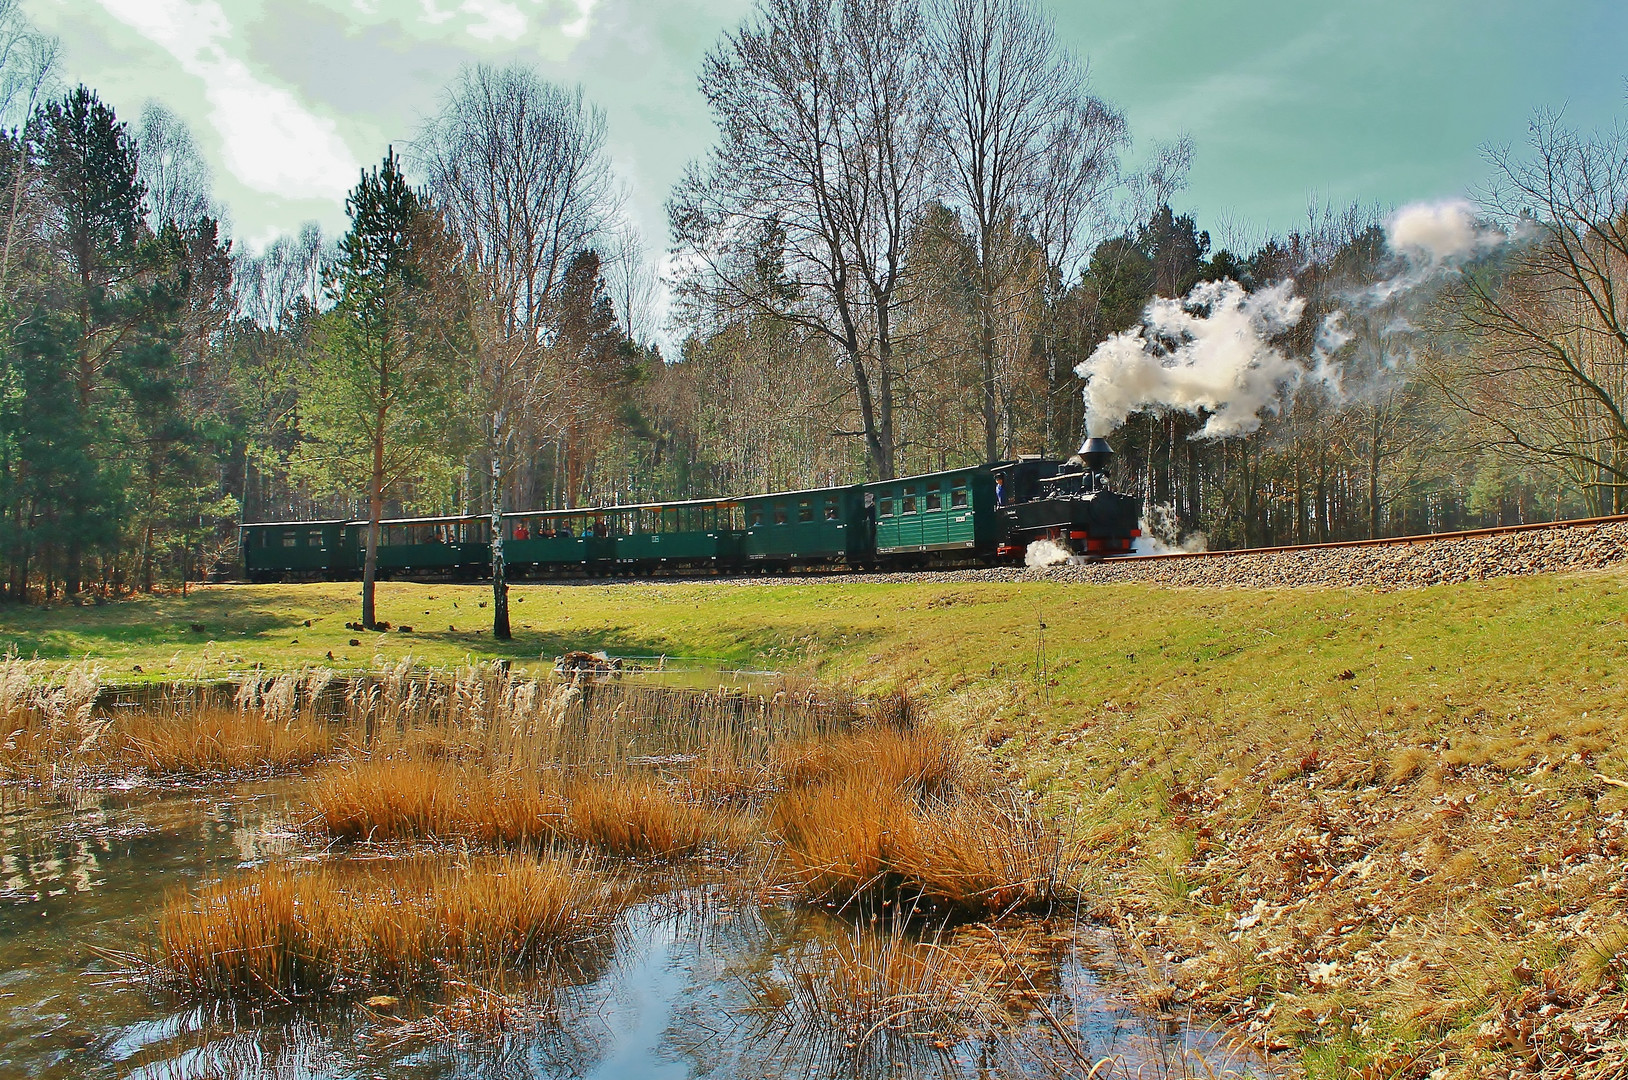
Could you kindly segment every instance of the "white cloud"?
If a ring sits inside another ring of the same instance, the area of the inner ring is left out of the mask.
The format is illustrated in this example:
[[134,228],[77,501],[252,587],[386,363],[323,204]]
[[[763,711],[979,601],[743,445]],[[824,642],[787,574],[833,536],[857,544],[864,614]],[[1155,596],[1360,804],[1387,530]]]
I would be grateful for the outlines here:
[[261,81],[241,59],[226,51],[234,32],[217,0],[98,0],[108,12],[172,55],[186,73],[202,81],[212,124],[222,143],[225,169],[250,189],[291,198],[342,199],[355,180],[359,163],[339,135],[333,121],[310,112],[290,91]]
[[568,37],[580,39],[586,36],[592,11],[598,0],[572,0],[578,11],[578,18],[569,23],[564,24],[560,31]]
[[516,40],[527,31],[528,19],[515,5],[504,0],[463,0],[460,10],[482,21],[470,24],[466,31],[472,36],[485,41],[502,40]]

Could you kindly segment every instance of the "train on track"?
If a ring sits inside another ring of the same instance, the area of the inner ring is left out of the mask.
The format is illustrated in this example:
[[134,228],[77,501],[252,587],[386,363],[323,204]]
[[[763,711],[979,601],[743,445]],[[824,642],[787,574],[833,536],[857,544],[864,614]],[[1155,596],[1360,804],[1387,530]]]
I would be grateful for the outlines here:
[[[502,516],[504,573],[510,579],[619,575],[776,573],[816,569],[897,570],[1022,562],[1031,544],[1047,541],[1088,560],[1126,555],[1139,533],[1141,499],[1112,489],[1107,474],[1113,452],[1104,439],[1091,439],[1069,460],[1029,457],[878,482],[731,498],[507,513]],[[246,522],[239,527],[244,577],[253,582],[356,579],[362,574],[368,525],[364,520]],[[476,581],[491,576],[491,515],[459,515],[382,521],[376,570],[380,579]]]

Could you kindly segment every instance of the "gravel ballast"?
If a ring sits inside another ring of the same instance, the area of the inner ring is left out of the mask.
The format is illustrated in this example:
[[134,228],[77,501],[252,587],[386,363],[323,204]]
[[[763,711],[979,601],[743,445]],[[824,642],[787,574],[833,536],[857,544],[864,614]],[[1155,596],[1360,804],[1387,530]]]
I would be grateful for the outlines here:
[[1606,569],[1628,565],[1628,520],[1597,524],[1553,527],[1510,533],[1417,540],[1406,543],[1255,552],[1243,551],[1187,556],[1109,560],[1102,563],[889,573],[830,573],[753,576],[721,579],[729,583],[773,585],[801,582],[890,583],[1035,582],[1081,584],[1150,584],[1175,587],[1260,589],[1352,587],[1385,591],[1544,573]]

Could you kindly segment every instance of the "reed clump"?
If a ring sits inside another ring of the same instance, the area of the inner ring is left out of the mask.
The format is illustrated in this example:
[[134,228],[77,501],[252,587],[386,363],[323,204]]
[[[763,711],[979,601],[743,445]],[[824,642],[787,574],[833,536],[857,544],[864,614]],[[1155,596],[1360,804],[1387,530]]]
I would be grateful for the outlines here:
[[697,853],[719,834],[713,818],[701,808],[684,802],[666,784],[651,776],[634,773],[612,774],[579,779],[566,788],[562,838],[616,855],[666,858]]
[[369,841],[399,841],[459,839],[504,846],[544,843],[558,835],[565,801],[539,777],[510,770],[494,775],[476,767],[398,758],[365,758],[326,766],[311,780],[306,798],[312,827],[339,839]]
[[90,662],[58,668],[10,655],[0,661],[0,780],[68,784],[133,777],[214,777],[260,772],[287,772],[307,766],[331,754],[343,739],[343,731],[317,714],[314,704],[333,680],[333,673],[322,669],[268,680],[249,680],[237,686],[234,694],[197,686],[160,688],[143,694],[140,700],[120,700],[105,687],[100,669]]
[[540,776],[511,769],[495,776],[473,767],[406,759],[366,759],[326,767],[313,780],[307,798],[310,826],[338,839],[370,841],[462,840],[503,847],[557,843],[587,847],[618,856],[666,858],[694,854],[714,839],[715,816],[683,800],[658,778],[635,772],[588,774],[566,781],[551,772]]
[[853,731],[778,744],[756,761],[724,741],[701,754],[607,761],[591,769],[554,764],[533,768],[506,760],[499,768],[447,750],[443,740],[428,754],[423,740],[379,737],[372,754],[357,753],[318,772],[308,794],[311,827],[336,838],[366,841],[470,841],[495,846],[558,844],[632,858],[677,858],[710,851],[738,855],[769,841],[784,877],[812,901],[842,905],[863,897],[892,898],[981,915],[1044,907],[1067,897],[1075,850],[1028,805],[983,777],[949,736],[932,729],[861,728]]
[[318,993],[376,989],[400,990],[440,980],[449,972],[477,973],[502,967],[535,964],[552,951],[592,936],[624,904],[626,890],[585,862],[559,856],[538,858],[513,854],[478,858],[456,865],[425,859],[404,859],[365,864],[331,864],[304,871],[274,865],[250,870],[196,892],[171,897],[162,912],[147,965],[155,981],[178,992],[228,998],[301,997]]
[[843,906],[861,898],[893,899],[992,915],[1049,906],[1070,896],[1076,848],[1028,803],[979,777],[961,750],[939,731],[914,729],[906,731],[861,732],[820,746],[786,751],[787,782],[767,810],[770,829],[783,848],[783,863],[789,880],[815,901]]

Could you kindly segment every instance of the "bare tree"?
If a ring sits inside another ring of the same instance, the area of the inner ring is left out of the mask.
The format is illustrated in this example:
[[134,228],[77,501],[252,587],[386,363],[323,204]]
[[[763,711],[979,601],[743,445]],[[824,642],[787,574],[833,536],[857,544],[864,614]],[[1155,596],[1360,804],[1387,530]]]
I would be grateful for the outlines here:
[[241,251],[235,254],[233,270],[234,291],[238,316],[250,319],[262,327],[275,328],[285,325],[302,303],[313,309],[324,303],[323,272],[324,262],[333,262],[338,252],[331,241],[326,240],[317,222],[306,222],[296,236],[278,236],[259,256]]
[[1460,327],[1475,341],[1467,362],[1437,369],[1436,383],[1459,406],[1483,422],[1485,445],[1544,462],[1573,483],[1597,512],[1621,513],[1628,508],[1628,131],[1620,127],[1589,138],[1562,124],[1559,114],[1540,114],[1532,121],[1526,154],[1503,148],[1490,152],[1496,179],[1483,200],[1483,209],[1519,241],[1504,261],[1466,274]]
[[965,221],[977,254],[978,349],[982,370],[982,403],[986,457],[994,461],[1000,448],[1000,395],[997,341],[1007,283],[1027,272],[1023,263],[1032,236],[1052,258],[1067,254],[1117,178],[1117,158],[1129,131],[1121,113],[1087,92],[1084,68],[1058,45],[1051,21],[1029,0],[937,0],[932,42],[932,91],[939,107],[940,185]]
[[431,195],[462,244],[472,271],[475,347],[471,391],[485,418],[486,454],[492,477],[494,636],[509,638],[506,579],[503,570],[503,510],[506,479],[518,483],[521,503],[532,503],[536,486],[531,460],[545,433],[561,419],[540,415],[551,380],[543,366],[549,307],[573,255],[594,245],[617,210],[607,159],[605,113],[585,102],[580,87],[570,91],[542,80],[532,68],[520,66],[498,69],[481,66],[466,69],[448,91],[440,113],[425,126],[414,148],[417,165],[426,175]]
[[630,341],[647,343],[653,339],[657,328],[660,281],[647,255],[643,239],[636,225],[629,221],[624,221],[609,232],[601,251],[602,267],[608,290],[622,323],[622,333]]
[[676,247],[690,271],[684,287],[704,310],[767,315],[817,333],[832,344],[849,377],[872,472],[885,479],[895,474],[895,319],[906,277],[906,239],[927,192],[932,112],[922,42],[927,29],[917,0],[760,0],[753,20],[721,43],[706,59],[700,81],[719,127],[720,142],[704,165],[692,165],[669,206]]
[[192,227],[200,218],[219,218],[219,212],[213,201],[213,174],[200,153],[189,129],[181,118],[161,103],[150,101],[143,107],[138,124],[138,177],[145,186],[148,223],[156,232],[171,223],[183,228]]
[[23,231],[26,194],[33,179],[29,155],[21,151],[22,133],[40,104],[56,89],[60,44],[56,38],[40,33],[28,20],[18,0],[0,0],[0,128],[18,133],[13,151],[9,153],[11,175],[3,246],[0,250],[0,285],[9,279],[15,249]]

